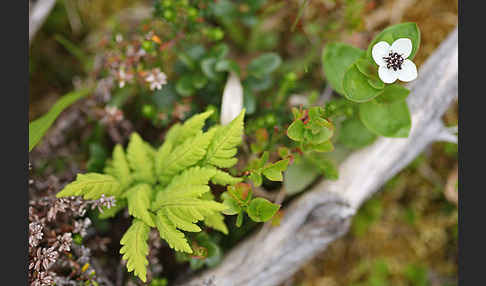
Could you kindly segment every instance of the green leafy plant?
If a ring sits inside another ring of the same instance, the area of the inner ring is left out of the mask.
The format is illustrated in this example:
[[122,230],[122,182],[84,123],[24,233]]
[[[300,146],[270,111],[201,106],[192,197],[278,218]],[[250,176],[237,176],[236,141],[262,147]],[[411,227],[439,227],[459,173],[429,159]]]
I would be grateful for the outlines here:
[[237,215],[236,226],[239,227],[243,224],[244,213],[248,213],[249,218],[256,222],[264,222],[269,220],[276,214],[280,207],[280,206],[269,201],[263,198],[258,197],[254,198],[252,194],[252,189],[250,185],[245,183],[241,183],[228,187],[228,191],[222,194],[223,202],[228,208],[223,212],[228,215]]
[[[146,282],[146,271],[148,248],[147,238],[151,228],[157,228],[161,237],[175,250],[191,254],[193,249],[182,231],[193,232],[200,232],[202,228],[196,224],[201,220],[207,226],[224,233],[228,232],[222,213],[229,209],[227,205],[216,201],[210,191],[209,182],[220,185],[233,185],[241,182],[243,178],[233,177],[221,168],[233,167],[236,163],[237,146],[242,142],[244,110],[232,122],[224,126],[215,126],[203,133],[204,122],[213,112],[209,111],[195,115],[182,124],[176,124],[167,132],[164,143],[158,148],[153,148],[136,133],[131,135],[126,151],[119,145],[115,146],[112,159],[108,161],[103,174],[97,173],[78,174],[77,178],[58,193],[56,197],[82,196],[86,199],[97,199],[103,196],[115,196],[117,205],[100,214],[101,219],[112,217],[123,208],[128,207],[128,212],[133,218],[132,224],[121,239],[123,259],[127,260],[127,269],[134,272],[142,281]],[[267,221],[278,210],[278,206],[256,198],[248,202],[247,212],[255,221]]]
[[[418,26],[414,23],[403,23],[386,28],[374,38],[366,51],[341,43],[332,43],[327,45],[323,51],[322,56],[323,67],[329,83],[334,90],[356,105],[358,116],[354,121],[348,121],[346,134],[342,138],[350,138],[350,130],[358,127],[357,118],[372,133],[387,137],[407,137],[411,128],[411,120],[409,110],[405,100],[410,91],[398,83],[388,83],[388,80],[384,80],[380,74],[380,70],[372,51],[377,44],[388,46],[395,45],[396,41],[410,41],[411,49],[405,59],[399,54],[389,54],[397,57],[397,61],[393,58],[387,59],[389,69],[393,68],[396,71],[402,69],[402,64],[415,56],[420,45],[420,32]],[[363,133],[358,140],[352,139],[351,147],[363,146],[372,141],[373,136]]]

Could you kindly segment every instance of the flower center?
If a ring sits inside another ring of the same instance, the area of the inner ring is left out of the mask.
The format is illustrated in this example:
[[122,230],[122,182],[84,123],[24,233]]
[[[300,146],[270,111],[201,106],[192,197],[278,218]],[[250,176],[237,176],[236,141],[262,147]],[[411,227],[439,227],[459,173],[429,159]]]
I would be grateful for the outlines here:
[[387,57],[383,57],[384,61],[387,63],[387,67],[388,69],[392,69],[395,71],[400,70],[402,69],[402,65],[404,61],[404,60],[403,56],[395,52],[393,52],[391,51]]

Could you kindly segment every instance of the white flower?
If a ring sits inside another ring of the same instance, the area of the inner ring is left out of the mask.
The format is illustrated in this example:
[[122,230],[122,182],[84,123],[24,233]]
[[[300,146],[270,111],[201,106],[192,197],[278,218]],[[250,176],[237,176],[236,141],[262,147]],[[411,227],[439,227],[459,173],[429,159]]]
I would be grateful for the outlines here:
[[415,64],[411,60],[407,59],[410,55],[412,51],[412,43],[410,39],[406,38],[400,38],[393,42],[391,46],[386,42],[382,41],[374,45],[372,49],[372,56],[374,60],[379,67],[378,72],[380,79],[385,83],[393,83],[398,79],[405,82],[411,81],[417,78],[417,69]]
[[149,83],[150,83],[150,90],[154,90],[155,89],[159,90],[163,87],[161,86],[167,83],[167,77],[165,73],[161,72],[159,68],[155,68],[146,76],[145,80]]
[[243,88],[240,81],[238,77],[235,73],[231,72],[227,80],[223,93],[221,109],[221,114],[220,121],[222,125],[226,125],[239,115],[243,107]]

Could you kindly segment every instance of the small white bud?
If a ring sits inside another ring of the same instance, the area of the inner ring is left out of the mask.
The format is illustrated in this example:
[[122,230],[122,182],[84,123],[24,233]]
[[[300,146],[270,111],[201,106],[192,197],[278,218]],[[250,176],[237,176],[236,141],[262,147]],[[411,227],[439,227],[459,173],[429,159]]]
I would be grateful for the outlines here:
[[238,77],[234,72],[230,72],[223,93],[221,109],[221,114],[220,121],[222,125],[226,125],[239,115],[243,107],[243,88],[240,81]]

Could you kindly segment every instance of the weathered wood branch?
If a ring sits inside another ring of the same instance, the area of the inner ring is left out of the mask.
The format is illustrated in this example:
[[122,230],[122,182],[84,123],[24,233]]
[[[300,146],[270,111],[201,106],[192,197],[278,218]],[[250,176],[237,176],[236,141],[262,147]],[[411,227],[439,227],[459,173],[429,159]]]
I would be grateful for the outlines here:
[[351,218],[366,199],[374,193],[388,180],[408,164],[430,143],[444,138],[445,128],[440,118],[458,93],[458,34],[457,27],[420,69],[418,79],[410,85],[411,91],[408,101],[412,116],[412,129],[408,138],[400,139],[381,138],[372,145],[352,153],[340,166],[340,178],[336,181],[325,180],[293,202],[286,209],[280,226],[261,229],[268,232],[255,234],[243,242],[227,255],[220,266],[205,272],[183,285],[201,285],[206,281],[212,280],[216,286],[262,286],[277,285],[292,276],[301,266],[327,247],[327,245],[347,232]]

